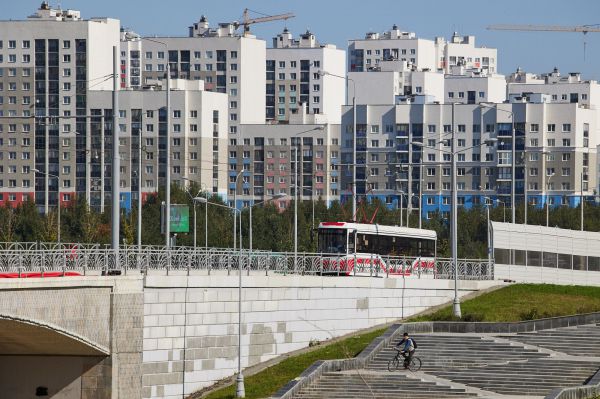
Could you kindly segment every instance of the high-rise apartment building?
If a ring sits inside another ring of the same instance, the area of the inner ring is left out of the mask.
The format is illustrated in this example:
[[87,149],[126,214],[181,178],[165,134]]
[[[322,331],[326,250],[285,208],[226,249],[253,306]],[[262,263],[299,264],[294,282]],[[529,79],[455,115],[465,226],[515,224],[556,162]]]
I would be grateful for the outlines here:
[[257,93],[265,93],[265,72],[266,46],[265,41],[248,34],[238,34],[234,23],[222,23],[216,28],[210,28],[208,20],[203,17],[191,26],[187,37],[153,37],[142,38],[132,32],[123,32],[121,45],[122,83],[125,87],[140,88],[153,81],[163,79],[168,65],[173,78],[193,80],[204,80],[205,90],[225,93],[229,96],[227,116],[230,134],[235,135],[238,131],[240,124],[265,123],[265,97]]
[[[501,200],[510,208],[512,188],[511,181],[515,180],[515,206],[523,206],[526,186],[529,203],[540,206],[546,203],[578,206],[582,191],[585,196],[593,195],[593,186],[598,178],[596,173],[598,125],[596,111],[577,103],[550,103],[541,98],[533,101],[498,104],[410,104],[374,106],[359,105],[357,115],[356,143],[353,142],[352,108],[346,107],[342,118],[342,164],[352,164],[352,151],[355,144],[357,156],[356,189],[359,196],[377,196],[391,207],[419,208],[419,194],[422,195],[422,217],[430,217],[432,211],[449,212],[451,197],[451,150],[456,151],[458,204],[467,207],[480,203],[484,197]],[[347,165],[342,173],[342,200],[351,199],[351,173]],[[495,145],[482,144],[489,139],[498,139]],[[417,146],[414,142],[423,143],[424,147]],[[513,176],[513,158],[515,163]]]
[[[203,90],[203,81],[175,80],[171,82],[170,100],[171,124],[167,127],[166,93],[165,89],[119,91],[119,115],[120,199],[122,208],[130,209],[141,193],[142,199],[166,185],[166,139],[170,140],[170,175],[172,184],[185,185],[189,182],[194,182],[205,191],[219,195],[225,199],[227,195],[227,181],[225,160],[227,152],[227,95]],[[104,188],[110,184],[110,177],[100,172],[105,169],[105,160],[110,158],[112,148],[105,135],[106,124],[101,115],[112,115],[112,91],[89,91],[89,106],[92,117],[90,121],[90,144],[87,150],[92,154],[86,177],[92,183],[86,195],[92,207],[103,211],[104,205],[110,203],[110,192]]]
[[341,116],[341,107],[344,103],[345,97],[345,51],[341,50],[330,44],[319,44],[314,34],[308,31],[300,35],[298,39],[294,39],[291,33],[287,29],[273,38],[273,47],[266,50],[266,117],[268,121],[288,122],[292,116],[301,113],[304,106],[309,114],[324,115],[330,123],[339,123]]
[[0,21],[0,111],[2,116],[0,123],[0,183],[2,200],[14,206],[26,199],[33,199],[44,212],[60,203],[68,202],[76,195],[84,195],[90,188],[91,183],[85,176],[89,158],[86,148],[89,136],[89,88],[108,89],[112,88],[113,60],[113,46],[119,46],[119,20],[105,18],[82,20],[78,11],[52,9],[45,1],[34,15],[25,20]]

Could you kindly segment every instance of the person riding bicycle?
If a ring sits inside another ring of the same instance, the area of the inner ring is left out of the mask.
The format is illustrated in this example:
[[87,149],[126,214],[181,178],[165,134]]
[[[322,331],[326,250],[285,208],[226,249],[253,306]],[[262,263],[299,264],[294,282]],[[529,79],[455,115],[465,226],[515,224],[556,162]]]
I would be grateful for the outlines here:
[[403,339],[399,341],[395,347],[400,353],[404,358],[404,366],[405,370],[409,366],[416,349],[414,343],[413,339],[409,337],[409,335],[406,331],[403,335]]

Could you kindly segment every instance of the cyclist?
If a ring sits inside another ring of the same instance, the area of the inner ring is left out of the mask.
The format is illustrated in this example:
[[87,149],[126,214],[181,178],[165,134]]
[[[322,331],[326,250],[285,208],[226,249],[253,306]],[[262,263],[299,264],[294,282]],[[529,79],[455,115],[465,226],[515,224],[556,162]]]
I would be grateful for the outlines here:
[[416,349],[412,338],[410,338],[408,332],[403,333],[403,339],[399,341],[395,347],[400,353],[404,358],[404,368],[406,369],[410,363],[414,354]]

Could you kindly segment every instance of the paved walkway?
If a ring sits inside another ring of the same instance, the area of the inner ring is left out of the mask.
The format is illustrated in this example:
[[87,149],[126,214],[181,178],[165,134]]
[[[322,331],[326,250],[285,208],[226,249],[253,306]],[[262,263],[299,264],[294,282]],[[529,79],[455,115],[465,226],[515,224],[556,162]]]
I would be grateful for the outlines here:
[[513,334],[462,334],[440,333],[412,335],[418,344],[417,356],[422,360],[423,366],[421,371],[415,373],[403,370],[392,372],[387,371],[387,362],[396,354],[392,346],[381,350],[364,369],[326,373],[313,384],[294,397],[303,399],[346,398],[374,399],[409,398],[491,398],[499,399],[543,398],[556,388],[578,386],[582,385],[600,369],[600,324],[593,324]]

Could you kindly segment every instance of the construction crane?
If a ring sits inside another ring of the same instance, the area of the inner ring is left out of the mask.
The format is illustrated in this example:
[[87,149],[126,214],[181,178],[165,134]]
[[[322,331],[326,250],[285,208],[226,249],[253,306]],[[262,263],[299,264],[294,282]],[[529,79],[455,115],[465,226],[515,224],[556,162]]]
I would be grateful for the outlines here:
[[268,14],[263,17],[255,18],[250,18],[248,12],[251,11],[255,13],[259,13],[258,12],[250,10],[246,8],[243,13],[243,18],[242,22],[235,21],[234,25],[237,30],[241,26],[245,27],[244,28],[244,35],[250,32],[250,25],[254,24],[278,20],[286,20],[295,17],[294,13],[289,13],[269,16]]
[[519,31],[540,31],[563,32],[572,32],[583,33],[584,37],[584,59],[585,61],[586,49],[586,44],[585,35],[590,32],[600,32],[600,24],[596,24],[573,26],[547,25],[522,25],[500,24],[487,26],[487,30]]

